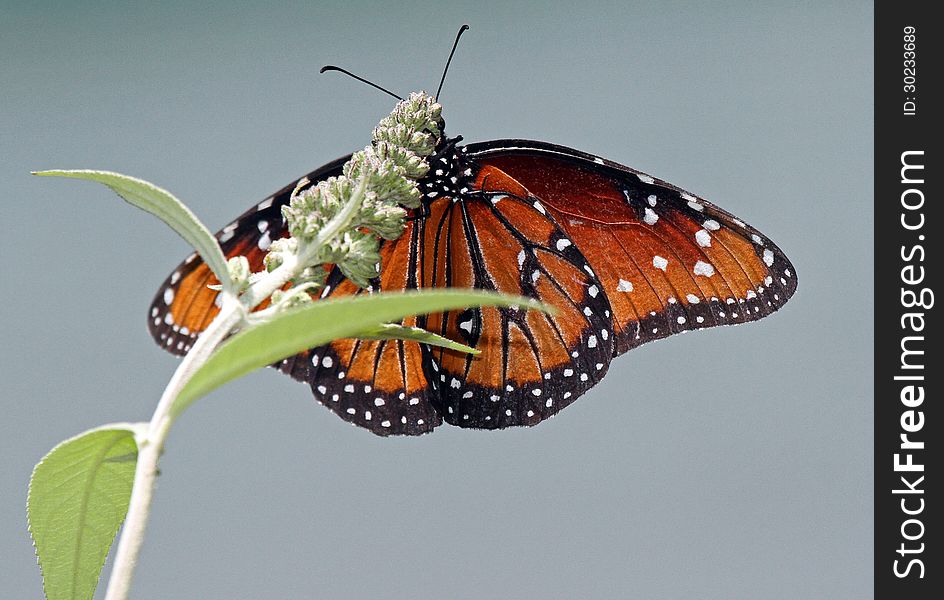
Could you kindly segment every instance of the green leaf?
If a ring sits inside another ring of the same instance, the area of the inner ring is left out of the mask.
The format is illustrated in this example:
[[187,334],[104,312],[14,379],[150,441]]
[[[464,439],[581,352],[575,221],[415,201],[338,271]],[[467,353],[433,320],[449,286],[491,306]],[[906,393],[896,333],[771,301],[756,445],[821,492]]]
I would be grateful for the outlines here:
[[387,323],[352,336],[359,339],[374,340],[387,340],[396,339],[421,342],[433,346],[437,346],[470,354],[480,354],[479,350],[433,333],[418,327],[407,327],[400,325]]
[[94,181],[104,184],[129,203],[161,219],[196,249],[204,261],[224,286],[228,288],[230,280],[224,255],[216,239],[205,225],[179,200],[167,191],[144,180],[112,172],[89,170],[47,170],[32,173],[36,175],[66,177]]
[[30,481],[27,504],[29,525],[43,577],[43,584],[47,600],[75,600],[92,598],[109,549],[128,509],[137,458],[136,429],[144,424],[113,424],[90,430],[57,445],[36,465]]
[[401,319],[405,316],[447,311],[475,306],[498,306],[527,308],[551,312],[552,308],[527,298],[472,290],[429,290],[397,293],[380,293],[335,299],[320,300],[308,306],[278,315],[273,319],[238,333],[219,347],[185,384],[171,409],[171,414],[176,416],[194,401],[216,388],[253,370],[269,365],[307,349],[325,344],[335,339],[355,337],[360,333],[388,322]]

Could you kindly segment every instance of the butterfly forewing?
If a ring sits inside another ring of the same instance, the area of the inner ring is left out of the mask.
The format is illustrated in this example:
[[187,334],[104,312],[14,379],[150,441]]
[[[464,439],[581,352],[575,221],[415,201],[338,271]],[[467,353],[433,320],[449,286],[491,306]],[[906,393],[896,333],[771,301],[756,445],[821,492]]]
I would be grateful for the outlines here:
[[[186,354],[199,334],[207,327],[219,311],[218,300],[219,292],[209,287],[220,283],[197,254],[191,254],[166,279],[153,300],[149,311],[148,330],[157,343],[176,355]],[[252,272],[263,270],[263,260],[272,241],[287,235],[280,208],[287,204],[298,182],[294,182],[252,207],[215,234],[226,257],[246,256]],[[313,183],[339,174],[346,157],[327,164],[306,176]]]
[[571,240],[579,247],[598,276],[612,308],[618,354],[646,342],[680,332],[759,319],[782,307],[796,289],[796,278],[788,259],[766,236],[708,202],[671,185],[628,168],[563,147],[531,141],[511,140],[469,145],[469,154],[479,163],[500,168],[541,199]]

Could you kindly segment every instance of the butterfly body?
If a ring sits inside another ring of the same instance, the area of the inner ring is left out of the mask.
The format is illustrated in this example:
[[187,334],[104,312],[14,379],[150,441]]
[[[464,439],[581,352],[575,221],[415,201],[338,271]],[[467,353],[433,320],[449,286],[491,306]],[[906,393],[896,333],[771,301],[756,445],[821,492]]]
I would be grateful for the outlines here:
[[[567,406],[603,378],[612,358],[643,343],[685,331],[757,320],[780,308],[796,290],[796,277],[788,260],[768,238],[732,215],[683,190],[617,163],[561,146],[525,140],[501,140],[460,146],[461,138],[442,139],[419,186],[423,203],[410,214],[402,237],[382,243],[382,274],[364,291],[332,270],[321,297],[411,289],[469,287],[534,297],[558,308],[554,315],[504,308],[483,308],[410,318],[403,321],[480,349],[475,357],[406,341],[340,340],[281,362],[279,369],[310,385],[316,399],[341,417],[380,435],[426,433],[444,421],[458,426],[488,429],[537,424]],[[215,280],[197,256],[192,256],[167,278],[151,307],[149,326],[154,339],[168,350],[182,355],[216,313],[216,292],[206,287]],[[244,255],[257,271],[270,243],[286,234],[281,212],[298,183],[293,183],[255,206],[217,234],[226,256]],[[345,156],[305,176],[312,183],[340,174]]]

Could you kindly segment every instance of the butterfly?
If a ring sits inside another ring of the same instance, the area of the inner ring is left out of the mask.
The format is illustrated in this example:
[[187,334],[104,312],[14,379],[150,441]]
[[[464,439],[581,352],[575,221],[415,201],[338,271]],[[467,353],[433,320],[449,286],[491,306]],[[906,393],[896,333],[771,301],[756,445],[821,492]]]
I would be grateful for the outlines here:
[[[442,422],[475,429],[533,425],[560,411],[602,379],[613,358],[644,343],[686,331],[758,320],[776,311],[793,295],[798,281],[790,261],[769,238],[733,215],[684,190],[618,163],[561,146],[529,140],[499,140],[459,146],[460,138],[444,139],[430,161],[430,173],[419,182],[424,204],[411,213],[403,236],[383,243],[381,276],[365,291],[346,280],[337,269],[331,271],[321,297],[428,288],[469,287],[534,297],[559,309],[555,315],[501,308],[482,308],[407,319],[404,324],[418,326],[477,348],[482,354],[472,356],[406,341],[340,340],[302,353],[280,364],[278,369],[310,385],[316,399],[346,420],[381,435],[427,433]],[[196,253],[191,255],[164,281],[150,308],[149,330],[158,343],[174,354],[184,354],[218,311],[215,278]],[[245,255],[254,270],[259,270],[271,241],[287,235],[281,211],[300,182],[294,182],[251,208],[216,234],[227,257]],[[346,156],[305,175],[309,185],[340,173]]]
[[[384,291],[454,287],[483,289],[531,297],[557,308],[555,315],[493,306],[408,318],[402,324],[416,326],[479,349],[475,356],[409,341],[344,339],[306,351],[273,366],[310,386],[316,400],[345,420],[379,435],[420,435],[445,422],[461,427],[489,429],[536,425],[570,404],[604,378],[613,358],[643,344],[682,332],[758,320],[780,309],[796,291],[797,279],[791,262],[769,238],[730,213],[685,190],[621,164],[564,146],[513,138],[461,145],[462,138],[443,135],[419,184],[423,205],[410,211],[403,236],[381,244],[381,274],[364,290],[347,281],[337,268],[330,271],[320,297],[331,298]],[[192,254],[167,277],[149,309],[149,332],[160,345],[175,354],[184,355],[219,311],[215,277],[198,255]],[[320,167],[250,208],[216,234],[226,256],[244,255],[257,272],[272,241],[288,235],[281,211],[293,193],[340,173],[347,156]]]

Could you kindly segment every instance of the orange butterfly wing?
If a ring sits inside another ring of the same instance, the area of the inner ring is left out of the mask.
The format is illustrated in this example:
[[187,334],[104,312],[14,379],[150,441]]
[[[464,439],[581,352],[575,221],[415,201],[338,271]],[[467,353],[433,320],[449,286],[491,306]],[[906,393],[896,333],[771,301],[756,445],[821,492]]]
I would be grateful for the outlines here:
[[469,145],[469,154],[479,163],[503,170],[543,201],[547,209],[582,252],[599,278],[612,309],[617,355],[649,341],[690,330],[753,321],[775,312],[795,293],[797,283],[793,266],[779,248],[766,236],[720,208],[681,189],[624,166],[563,147],[533,141],[511,140]]
[[[295,357],[290,373],[297,379],[308,381],[316,398],[343,419],[380,435],[417,435],[428,432],[443,421],[432,404],[437,392],[437,384],[428,378],[425,368],[427,349],[417,343],[398,340],[368,340],[342,339]],[[402,236],[396,240],[383,242],[380,250],[382,267],[380,276],[367,291],[359,288],[344,278],[336,268],[330,273],[323,298],[368,293],[374,290],[398,291],[417,288],[419,221],[409,220]],[[400,323],[405,326],[417,326],[417,317],[408,317]]]
[[[202,332],[219,312],[218,299],[220,293],[207,286],[220,283],[199,256],[193,252],[163,282],[149,308],[148,330],[158,344],[174,354],[184,355]],[[251,270],[256,272],[263,270],[263,260],[272,241],[288,235],[281,213],[281,207],[287,204],[298,182],[293,182],[245,212],[218,232],[216,236],[227,258],[242,255],[247,257]],[[348,157],[344,157],[327,164],[306,176],[313,183],[341,173],[341,167]]]

